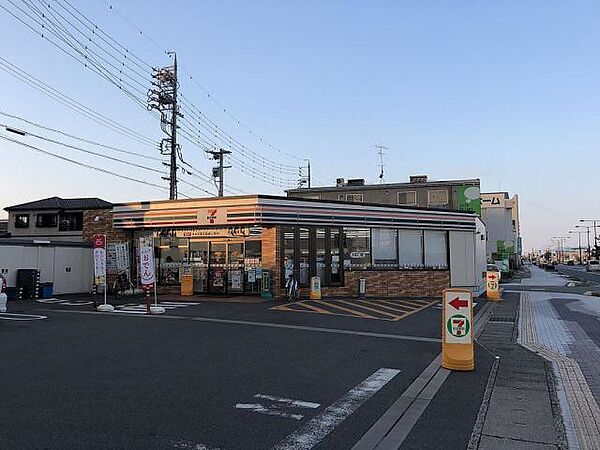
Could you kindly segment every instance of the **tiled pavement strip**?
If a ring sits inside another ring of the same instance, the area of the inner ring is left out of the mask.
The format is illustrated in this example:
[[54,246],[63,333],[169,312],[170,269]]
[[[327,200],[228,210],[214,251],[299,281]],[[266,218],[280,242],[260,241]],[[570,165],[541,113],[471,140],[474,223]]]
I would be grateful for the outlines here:
[[[600,351],[593,341],[585,338],[585,333],[577,324],[561,320],[550,302],[550,298],[571,298],[579,296],[553,293],[529,292],[521,292],[521,318],[519,344],[537,353],[552,363],[557,377],[557,387],[569,448],[574,449],[600,449],[600,408],[579,363],[573,357],[572,347],[576,348],[585,344],[587,351],[584,357],[590,365],[598,362]],[[582,297],[582,302],[590,299]],[[597,373],[590,373],[592,378]]]

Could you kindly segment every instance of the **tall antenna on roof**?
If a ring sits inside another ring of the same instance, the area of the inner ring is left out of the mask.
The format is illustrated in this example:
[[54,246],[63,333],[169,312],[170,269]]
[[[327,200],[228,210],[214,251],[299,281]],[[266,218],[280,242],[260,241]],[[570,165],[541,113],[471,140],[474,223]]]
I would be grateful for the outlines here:
[[380,162],[379,166],[380,168],[379,179],[380,183],[384,183],[384,150],[389,150],[389,148],[381,144],[377,144],[373,146],[378,149],[378,153]]

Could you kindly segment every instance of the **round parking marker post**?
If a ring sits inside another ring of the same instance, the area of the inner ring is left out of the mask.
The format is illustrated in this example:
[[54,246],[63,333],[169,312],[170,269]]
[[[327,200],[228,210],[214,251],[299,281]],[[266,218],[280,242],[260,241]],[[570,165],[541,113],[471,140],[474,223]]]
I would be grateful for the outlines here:
[[155,280],[153,284],[154,294],[154,306],[150,306],[150,313],[153,314],[164,314],[165,312],[165,308],[158,306],[157,299],[156,281]]

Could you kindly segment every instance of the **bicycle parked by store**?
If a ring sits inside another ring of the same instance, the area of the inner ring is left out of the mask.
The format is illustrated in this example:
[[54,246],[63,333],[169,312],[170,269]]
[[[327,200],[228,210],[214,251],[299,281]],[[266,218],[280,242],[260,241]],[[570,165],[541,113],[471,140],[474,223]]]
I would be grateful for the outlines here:
[[135,287],[129,278],[128,274],[125,272],[120,272],[117,276],[113,284],[113,293],[116,300],[122,299],[125,296],[134,296],[135,292]]
[[286,295],[286,299],[289,303],[295,301],[299,299],[299,292],[298,281],[292,276],[294,275],[289,275],[286,281],[285,290]]

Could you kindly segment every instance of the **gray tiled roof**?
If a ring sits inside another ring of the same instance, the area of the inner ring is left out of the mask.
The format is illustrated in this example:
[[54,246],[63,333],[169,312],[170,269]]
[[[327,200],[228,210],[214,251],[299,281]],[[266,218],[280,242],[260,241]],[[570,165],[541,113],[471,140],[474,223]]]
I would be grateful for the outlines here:
[[5,208],[6,211],[31,210],[77,210],[100,209],[107,209],[112,208],[113,204],[99,198],[75,198],[63,199],[59,197],[51,197],[49,198],[43,199],[12,206]]

